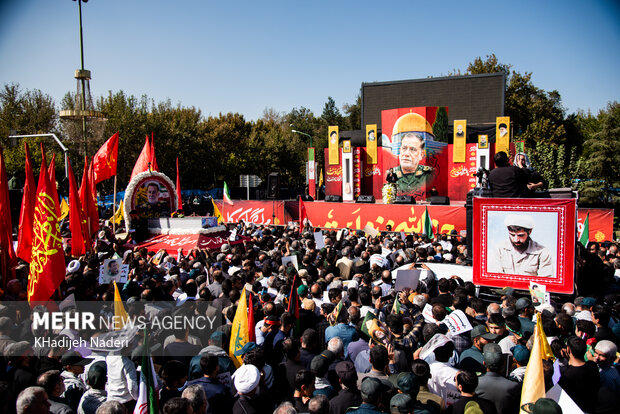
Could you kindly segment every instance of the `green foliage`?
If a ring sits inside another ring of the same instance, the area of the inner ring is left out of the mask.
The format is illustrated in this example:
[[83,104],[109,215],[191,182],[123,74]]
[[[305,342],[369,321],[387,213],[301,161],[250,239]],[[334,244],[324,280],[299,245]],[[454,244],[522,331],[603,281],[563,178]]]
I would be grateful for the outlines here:
[[447,112],[445,107],[438,107],[436,114],[436,119],[432,126],[434,135],[436,141],[448,143],[449,142],[448,125],[448,117]]
[[346,119],[347,129],[353,130],[362,129],[361,120],[361,94],[357,94],[356,101],[354,104],[343,104],[343,110],[346,115]]
[[607,108],[599,113],[596,124],[592,119],[585,118],[584,122],[587,127],[585,132],[586,136],[585,151],[588,156],[583,158],[579,164],[577,170],[580,180],[578,188],[584,201],[592,203],[602,202],[608,205],[619,202],[618,193],[612,190],[620,187],[620,177],[618,173],[618,165],[620,165],[620,103],[614,102],[608,104]]
[[57,128],[58,117],[55,110],[53,99],[39,90],[31,90],[22,91],[17,84],[5,84],[0,94],[0,142],[3,148],[3,153],[5,160],[7,172],[10,175],[18,171],[24,172],[24,141],[29,143],[33,168],[37,175],[41,159],[40,145],[43,141],[49,162],[52,152],[56,152],[56,166],[62,168],[62,153],[57,145],[50,138],[37,138],[9,139],[9,134],[24,135],[46,133],[58,133]]

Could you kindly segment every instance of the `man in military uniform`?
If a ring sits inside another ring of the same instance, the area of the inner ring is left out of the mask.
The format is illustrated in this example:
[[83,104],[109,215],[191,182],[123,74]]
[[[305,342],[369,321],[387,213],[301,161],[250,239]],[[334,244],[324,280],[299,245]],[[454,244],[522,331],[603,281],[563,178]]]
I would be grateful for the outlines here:
[[534,224],[532,217],[527,215],[509,214],[504,221],[508,231],[509,239],[501,241],[497,246],[490,248],[488,262],[487,271],[493,273],[499,273],[523,275],[553,277],[555,273],[552,260],[549,249],[534,241],[530,237]]
[[417,134],[411,132],[406,134],[402,137],[399,157],[400,165],[395,169],[395,173],[398,179],[396,183],[398,193],[410,193],[421,189],[428,179],[432,177],[434,171],[432,167],[421,165],[419,164],[424,155],[425,144],[424,139]]
[[170,215],[170,207],[168,202],[159,200],[160,194],[159,184],[152,182],[147,185],[147,202],[139,205],[138,208],[139,214],[141,218],[153,218],[166,217]]

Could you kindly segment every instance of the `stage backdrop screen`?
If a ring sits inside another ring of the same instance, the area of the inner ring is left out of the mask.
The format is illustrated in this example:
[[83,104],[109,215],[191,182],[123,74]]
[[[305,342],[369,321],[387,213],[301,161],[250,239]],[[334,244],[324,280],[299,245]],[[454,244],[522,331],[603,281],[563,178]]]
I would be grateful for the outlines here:
[[455,120],[467,120],[468,124],[495,123],[496,117],[504,115],[505,73],[498,73],[477,75],[444,77],[382,82],[362,83],[362,119],[361,125],[378,124],[378,129],[383,131],[386,126],[381,124],[381,111],[389,109],[412,107],[435,106],[449,107],[448,123],[452,125]]

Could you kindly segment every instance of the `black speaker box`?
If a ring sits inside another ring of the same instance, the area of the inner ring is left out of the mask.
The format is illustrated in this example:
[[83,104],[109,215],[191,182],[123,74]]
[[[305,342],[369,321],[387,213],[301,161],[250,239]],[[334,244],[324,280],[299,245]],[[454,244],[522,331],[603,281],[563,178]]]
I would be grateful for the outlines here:
[[450,205],[450,202],[449,197],[445,196],[433,196],[428,199],[431,205]]
[[375,199],[373,195],[359,195],[356,201],[358,203],[375,203]]
[[342,202],[342,197],[339,195],[328,195],[325,197],[325,201],[328,202]]
[[278,199],[280,191],[280,174],[276,172],[271,172],[268,177],[267,190],[267,198],[272,199]]
[[393,204],[416,204],[415,198],[413,196],[407,195],[400,195],[395,197]]

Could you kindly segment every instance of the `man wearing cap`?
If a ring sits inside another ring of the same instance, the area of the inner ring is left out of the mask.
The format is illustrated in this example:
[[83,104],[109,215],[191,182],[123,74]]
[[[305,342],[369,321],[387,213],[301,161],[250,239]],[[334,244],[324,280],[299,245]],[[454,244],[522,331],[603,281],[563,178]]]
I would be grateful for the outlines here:
[[519,321],[521,326],[520,332],[524,334],[529,332],[531,334],[533,333],[535,328],[535,324],[532,320],[535,310],[530,299],[528,298],[519,298],[516,303],[515,308],[518,313],[519,317]]
[[335,397],[330,400],[330,414],[344,414],[349,407],[354,407],[359,406],[362,402],[361,394],[357,386],[357,373],[354,364],[349,361],[345,361],[337,363],[335,369],[341,389]]
[[521,406],[522,411],[529,414],[562,414],[563,412],[561,406],[555,401],[551,399],[547,398],[540,398],[534,403],[528,403]]
[[508,239],[503,240],[496,246],[490,248],[487,269],[491,273],[499,273],[523,275],[553,277],[555,273],[550,253],[548,249],[531,239],[530,236],[534,227],[534,221],[531,216],[520,214],[510,214],[505,217],[504,223],[508,231]]
[[386,386],[377,378],[368,377],[364,379],[361,385],[361,394],[362,404],[358,407],[352,408],[346,412],[349,414],[380,414],[384,412],[380,410],[380,408],[382,394],[386,392],[387,390]]
[[472,346],[461,353],[460,358],[460,368],[463,370],[480,373],[485,372],[484,361],[482,351],[485,345],[497,339],[498,335],[489,332],[489,331],[485,325],[477,325],[472,329],[470,334],[472,342]]
[[490,343],[484,346],[483,351],[484,364],[487,372],[479,378],[479,384],[476,390],[479,396],[493,402],[498,413],[507,414],[517,414],[519,406],[519,402],[521,389],[521,384],[509,380],[502,376],[505,358],[499,345]]
[[60,396],[66,399],[68,405],[75,411],[77,411],[80,400],[87,388],[86,385],[80,377],[80,375],[84,373],[84,366],[89,364],[95,359],[91,358],[84,358],[76,351],[68,351],[61,358],[61,363],[64,369],[65,370],[61,373],[66,391]]

